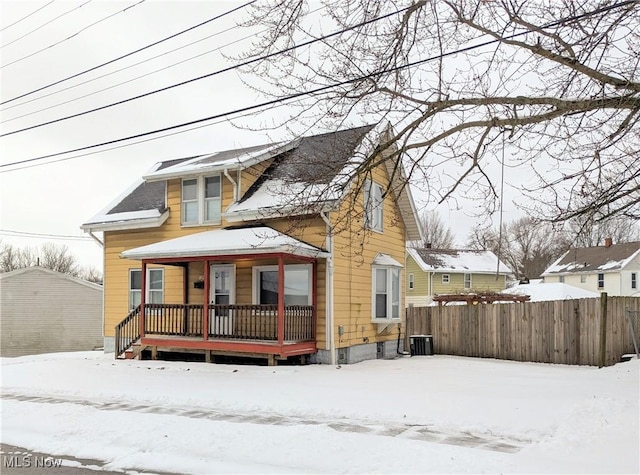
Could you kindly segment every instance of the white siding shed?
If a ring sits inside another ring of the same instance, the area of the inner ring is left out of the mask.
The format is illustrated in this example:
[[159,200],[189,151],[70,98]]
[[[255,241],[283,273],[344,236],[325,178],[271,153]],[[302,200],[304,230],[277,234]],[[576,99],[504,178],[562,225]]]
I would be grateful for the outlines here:
[[36,266],[0,274],[0,356],[17,356],[55,352],[92,350],[101,347],[103,343],[102,318],[103,292],[102,286],[40,267]]

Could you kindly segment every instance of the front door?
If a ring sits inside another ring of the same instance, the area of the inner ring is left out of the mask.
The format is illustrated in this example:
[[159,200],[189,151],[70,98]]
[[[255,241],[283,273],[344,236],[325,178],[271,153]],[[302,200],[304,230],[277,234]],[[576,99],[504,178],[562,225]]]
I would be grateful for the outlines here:
[[210,313],[210,334],[214,336],[219,335],[229,335],[233,334],[234,320],[233,311],[224,307],[230,305],[234,304],[235,298],[235,277],[234,266],[230,265],[211,265],[210,272],[212,283],[210,291],[210,300],[212,304],[223,306],[222,307],[213,309]]

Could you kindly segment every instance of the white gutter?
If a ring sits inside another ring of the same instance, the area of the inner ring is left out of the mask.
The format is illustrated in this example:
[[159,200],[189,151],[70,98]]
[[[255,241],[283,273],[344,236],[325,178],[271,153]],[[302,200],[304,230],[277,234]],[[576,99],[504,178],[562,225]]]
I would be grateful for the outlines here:
[[232,184],[233,186],[233,200],[234,202],[238,201],[238,186],[237,182],[233,179],[229,173],[227,168],[226,167],[223,171],[224,174],[227,178]]
[[330,361],[331,365],[336,365],[336,350],[334,334],[334,283],[333,279],[334,275],[334,262],[333,257],[334,253],[333,246],[333,229],[329,220],[324,211],[319,214],[326,224],[327,240],[327,247],[329,254],[327,258],[326,279],[326,319],[327,321],[325,334],[328,340],[325,345],[325,349],[330,350]]

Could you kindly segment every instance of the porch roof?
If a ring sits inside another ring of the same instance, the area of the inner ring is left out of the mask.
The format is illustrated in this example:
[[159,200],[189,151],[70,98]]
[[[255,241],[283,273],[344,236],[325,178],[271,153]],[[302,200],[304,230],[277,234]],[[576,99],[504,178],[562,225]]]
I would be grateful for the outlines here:
[[321,249],[303,242],[269,227],[260,226],[258,227],[227,229],[221,229],[197,233],[190,235],[135,248],[123,252],[119,255],[123,258],[139,260],[159,258],[175,258],[256,254],[284,253],[299,256],[317,258],[329,257],[329,253]]

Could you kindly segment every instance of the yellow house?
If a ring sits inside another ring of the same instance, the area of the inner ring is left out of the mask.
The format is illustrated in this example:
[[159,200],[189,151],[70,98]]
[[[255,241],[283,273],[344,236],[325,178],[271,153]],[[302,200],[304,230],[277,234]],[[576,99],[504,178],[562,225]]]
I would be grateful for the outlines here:
[[507,276],[513,273],[493,252],[484,250],[420,249],[408,248],[406,262],[406,305],[421,306],[426,306],[432,303],[435,295],[457,294],[479,292],[498,292],[504,290],[507,284]]
[[159,163],[113,202],[81,227],[88,233],[102,232],[104,245],[104,321],[105,351],[114,351],[117,357],[149,349],[153,358],[170,351],[202,352],[208,362],[217,355],[265,357],[273,365],[277,359],[299,358],[326,363],[351,363],[371,358],[395,356],[404,318],[404,280],[405,241],[420,239],[420,229],[411,196],[397,159],[381,160],[375,167],[360,167],[375,151],[390,129],[382,124],[302,138],[288,143],[270,144]]

